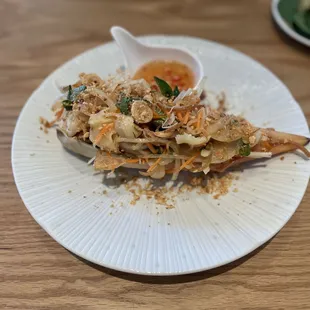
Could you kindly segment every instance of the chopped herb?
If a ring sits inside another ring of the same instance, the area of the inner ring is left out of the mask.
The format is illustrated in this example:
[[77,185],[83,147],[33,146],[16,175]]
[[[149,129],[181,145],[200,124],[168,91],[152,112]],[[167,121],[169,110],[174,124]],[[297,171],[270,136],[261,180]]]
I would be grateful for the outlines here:
[[73,102],[75,101],[77,96],[86,89],[86,86],[84,85],[82,85],[78,87],[73,89],[69,98],[66,98]]
[[67,100],[73,101],[71,100],[72,94],[72,86],[70,85],[69,84],[68,89]]
[[167,97],[173,97],[171,96],[177,97],[180,93],[180,92],[177,85],[174,89],[173,91],[169,84],[165,81],[155,76],[154,79],[160,90],[161,94]]
[[120,110],[121,113],[127,115],[131,114],[130,113],[130,105],[133,101],[138,100],[144,101],[148,103],[149,104],[150,102],[146,100],[141,97],[128,97],[123,94],[122,94],[120,99],[118,103],[116,105]]
[[116,105],[120,110],[121,113],[127,115],[131,114],[130,113],[129,109],[129,105],[132,101],[133,99],[130,97],[122,96],[120,100]]
[[162,110],[157,107],[155,107],[155,112],[161,117],[158,119],[156,119],[152,121],[152,125],[156,127],[156,129],[161,128],[163,124],[166,120],[167,119],[166,115]]
[[152,123],[153,125],[157,127],[161,127],[163,124],[165,120],[163,119],[155,119],[157,120],[153,120]]
[[72,102],[69,100],[63,100],[62,102],[63,106],[67,111],[72,110],[72,108],[73,102]]
[[163,128],[162,127],[166,119],[164,118],[160,118],[162,119],[158,119],[152,120],[151,124],[153,129],[153,130],[157,131],[161,131],[165,129]]
[[171,97],[173,95],[173,91],[172,89],[167,82],[155,76],[154,79],[160,90],[161,94],[167,97]]
[[155,107],[155,111],[158,115],[159,117],[160,115],[160,118],[156,120],[161,121],[159,122],[162,126],[162,123],[166,121],[167,117],[165,113],[160,109],[157,107]]
[[76,99],[76,98],[80,93],[86,89],[86,86],[84,85],[82,85],[76,88],[72,89],[72,86],[70,85],[69,84],[68,89],[67,99],[63,100],[62,103],[64,107],[67,111],[72,110],[72,108],[73,104]]
[[249,156],[251,152],[251,149],[250,144],[246,143],[243,143],[243,141],[239,149],[239,155],[244,156]]
[[173,91],[173,96],[177,97],[180,93],[179,88],[178,90],[178,86],[177,85]]

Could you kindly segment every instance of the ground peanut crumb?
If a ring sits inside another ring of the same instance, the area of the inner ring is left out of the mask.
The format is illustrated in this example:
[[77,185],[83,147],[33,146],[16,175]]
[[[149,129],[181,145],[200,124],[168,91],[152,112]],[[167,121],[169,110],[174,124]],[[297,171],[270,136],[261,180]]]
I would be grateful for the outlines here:
[[[207,176],[196,177],[190,177],[187,182],[177,186],[166,186],[165,184],[161,186],[156,186],[150,181],[143,185],[139,182],[138,178],[133,178],[132,180],[125,183],[125,188],[134,196],[129,204],[134,205],[143,197],[149,200],[153,199],[158,205],[163,205],[167,209],[171,209],[175,208],[176,201],[176,197],[182,194],[186,194],[194,191],[201,195],[204,194],[211,194],[215,200],[222,196],[227,194],[234,179],[239,179],[239,177],[235,177],[231,172],[223,175],[211,174]],[[182,200],[190,200],[188,198]],[[236,193],[237,189],[234,190]]]

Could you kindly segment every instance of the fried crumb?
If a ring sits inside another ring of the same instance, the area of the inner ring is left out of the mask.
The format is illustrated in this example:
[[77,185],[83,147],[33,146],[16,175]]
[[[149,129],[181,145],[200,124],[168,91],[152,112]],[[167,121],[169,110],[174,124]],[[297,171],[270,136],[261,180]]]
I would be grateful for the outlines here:
[[296,160],[294,163],[295,164],[297,164]]
[[107,190],[103,190],[102,194],[103,193],[105,196],[107,194]]
[[280,160],[283,161],[285,157],[283,155],[282,157],[281,155]]
[[196,186],[201,185],[201,184],[203,180],[204,179],[197,177],[193,177],[191,181],[190,180],[190,184],[193,186]]
[[68,193],[72,193],[72,190],[68,190]]
[[[199,194],[211,194],[215,200],[222,196],[227,194],[232,183],[237,178],[232,173],[228,173],[219,177],[217,174],[211,174],[207,176],[197,177],[190,177],[187,184],[184,183],[180,185],[167,187],[166,185],[158,186],[153,185],[151,181],[144,185],[140,184],[137,178],[135,178],[125,184],[125,188],[134,196],[129,204],[134,205],[143,197],[149,200],[153,199],[157,205],[165,206],[166,209],[171,209],[175,208],[176,201],[176,197],[182,194],[187,194],[194,191]],[[183,197],[183,200],[189,200],[189,197]]]
[[116,205],[112,204],[111,203],[110,208],[114,208],[115,206]]
[[239,191],[237,190],[239,189],[235,188],[234,187],[233,192],[237,193]]

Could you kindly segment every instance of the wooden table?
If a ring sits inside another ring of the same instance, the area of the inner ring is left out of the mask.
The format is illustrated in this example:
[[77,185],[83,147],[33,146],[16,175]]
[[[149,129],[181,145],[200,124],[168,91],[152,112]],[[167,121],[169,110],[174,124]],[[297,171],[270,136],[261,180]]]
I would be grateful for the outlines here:
[[145,277],[126,274],[92,265],[69,253],[46,234],[28,213],[16,190],[11,172],[10,153],[12,134],[20,110],[31,93],[51,71],[73,56],[102,43],[110,40],[109,27],[115,24],[122,25],[138,35],[147,34],[184,34],[210,39],[235,48],[258,60],[272,71],[288,86],[310,121],[310,50],[296,44],[277,31],[271,19],[269,0],[210,1],[204,0],[161,0],[157,1],[129,0],[110,1],[90,0],[1,0],[0,5],[0,76],[1,80],[0,147],[0,195],[0,309],[70,309],[74,310],[97,309],[181,309],[310,309],[310,187],[307,192],[297,212],[281,232],[270,242],[262,248],[232,264],[202,273],[177,277]]

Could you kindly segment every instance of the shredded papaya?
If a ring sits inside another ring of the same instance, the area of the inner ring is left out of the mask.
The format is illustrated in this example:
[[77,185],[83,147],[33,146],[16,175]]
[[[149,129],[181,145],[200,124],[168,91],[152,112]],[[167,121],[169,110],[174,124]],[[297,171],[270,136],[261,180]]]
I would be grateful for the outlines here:
[[98,144],[103,136],[114,127],[114,124],[112,123],[108,123],[110,124],[105,125],[100,131],[98,135],[96,136],[95,140],[95,144]]

